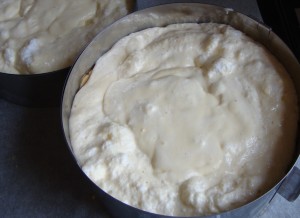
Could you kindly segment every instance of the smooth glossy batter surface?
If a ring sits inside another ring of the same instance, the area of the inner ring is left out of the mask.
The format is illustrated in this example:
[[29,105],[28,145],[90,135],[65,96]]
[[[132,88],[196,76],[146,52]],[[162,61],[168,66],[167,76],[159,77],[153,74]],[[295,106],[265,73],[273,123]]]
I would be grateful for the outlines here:
[[43,73],[65,68],[70,66],[83,48],[101,29],[114,21],[127,14],[130,1],[124,0],[115,0],[113,1],[107,0],[13,0],[1,0],[0,5],[0,72],[19,74]]
[[87,175],[100,187],[113,196],[133,206],[155,213],[181,216],[211,214],[232,209],[251,201],[271,187],[282,177],[290,161],[293,152],[297,118],[296,98],[292,83],[281,65],[263,48],[240,32],[228,26],[210,23],[211,24],[180,24],[159,28],[151,28],[125,37],[97,61],[89,80],[77,94],[73,104],[70,120],[71,140],[75,155]]

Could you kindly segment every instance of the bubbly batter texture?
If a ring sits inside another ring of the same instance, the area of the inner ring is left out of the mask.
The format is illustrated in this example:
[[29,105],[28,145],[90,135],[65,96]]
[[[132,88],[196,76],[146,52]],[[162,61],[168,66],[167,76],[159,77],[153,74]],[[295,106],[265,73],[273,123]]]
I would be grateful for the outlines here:
[[19,74],[28,74],[49,72],[71,66],[74,60],[86,44],[104,27],[128,13],[127,7],[130,1],[124,0],[116,0],[112,1],[108,0],[1,0],[0,5],[0,72]]
[[242,33],[226,25],[210,23],[201,24],[176,24],[165,27],[155,27],[131,34],[118,42],[98,60],[88,81],[76,94],[71,113],[70,122],[71,143],[75,154],[84,171],[98,186],[121,201],[144,210],[160,214],[184,216],[217,213],[238,207],[254,199],[269,189],[284,175],[293,153],[297,118],[296,96],[291,82],[285,70],[269,52]]

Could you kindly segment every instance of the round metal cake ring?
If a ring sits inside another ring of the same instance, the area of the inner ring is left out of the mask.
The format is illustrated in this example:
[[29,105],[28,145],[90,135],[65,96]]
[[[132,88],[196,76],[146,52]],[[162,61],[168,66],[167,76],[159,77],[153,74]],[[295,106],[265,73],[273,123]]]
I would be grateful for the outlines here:
[[[276,58],[282,63],[291,77],[297,90],[299,102],[300,102],[300,67],[297,60],[290,50],[280,38],[266,26],[246,16],[231,9],[224,8],[210,5],[194,3],[178,3],[158,6],[133,13],[114,23],[97,35],[94,39],[83,52],[73,67],[67,80],[63,96],[61,111],[63,129],[66,141],[71,152],[72,152],[72,146],[69,134],[69,118],[73,100],[80,87],[81,78],[93,67],[98,58],[111,48],[118,40],[131,33],[152,27],[163,26],[176,23],[206,23],[211,22],[223,24],[227,24],[244,33],[256,41],[262,44],[273,53]],[[292,189],[296,192],[296,199],[299,194],[296,189],[300,179],[295,172],[299,170],[295,165],[296,160],[299,159],[299,151],[296,151],[294,159],[288,172],[284,178],[266,193],[255,200],[247,204],[236,209],[205,217],[254,217],[269,203],[278,190],[283,181],[288,183],[285,185],[292,185]],[[170,217],[151,213],[138,209],[121,202],[106,193],[100,188],[90,181],[103,199],[103,203],[109,208],[110,212],[116,216],[129,217]],[[286,198],[291,197],[284,190],[280,188],[283,193],[287,194]],[[297,182],[291,183],[287,182],[292,180]],[[299,149],[299,143],[295,146]]]

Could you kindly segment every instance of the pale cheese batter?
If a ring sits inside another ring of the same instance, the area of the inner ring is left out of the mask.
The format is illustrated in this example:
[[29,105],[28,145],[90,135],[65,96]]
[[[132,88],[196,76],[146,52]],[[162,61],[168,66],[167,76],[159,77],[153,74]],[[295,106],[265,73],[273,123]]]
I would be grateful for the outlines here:
[[0,72],[18,74],[28,74],[49,72],[65,68],[70,67],[85,45],[104,27],[116,20],[129,13],[130,5],[132,1],[126,0],[116,0],[112,1],[108,0],[1,0],[0,5]]
[[290,162],[294,147],[297,117],[296,95],[292,83],[285,70],[268,51],[242,33],[226,25],[210,23],[201,24],[176,24],[165,27],[155,27],[131,34],[118,42],[98,60],[87,83],[78,92],[73,103],[70,120],[71,143],[76,157],[84,172],[101,188],[108,193],[126,203],[144,210],[160,214],[182,216],[211,214],[229,210],[240,206],[260,196],[282,178]]

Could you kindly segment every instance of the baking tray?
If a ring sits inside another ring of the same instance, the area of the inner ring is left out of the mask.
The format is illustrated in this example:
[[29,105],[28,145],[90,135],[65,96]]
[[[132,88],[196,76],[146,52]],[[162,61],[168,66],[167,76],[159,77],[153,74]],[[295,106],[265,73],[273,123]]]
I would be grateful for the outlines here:
[[[1,199],[0,210],[0,216],[4,218],[19,217],[67,217],[78,218],[85,217],[94,218],[92,217],[110,218],[111,216],[102,204],[100,199],[94,192],[89,183],[82,175],[65,145],[64,139],[60,129],[60,111],[58,107],[50,107],[36,108],[20,106],[0,98],[0,126],[2,127],[0,133],[0,194]],[[259,217],[261,218],[280,217],[298,218],[300,213],[300,201],[299,197],[293,204],[288,202],[277,194]],[[259,10],[255,0],[244,1],[236,0],[221,0],[217,1],[211,0],[210,4],[218,4],[222,2],[223,6],[231,8],[256,18],[260,20],[259,16],[254,15],[259,14]],[[153,2],[159,3],[159,1],[138,1],[137,6],[148,7],[147,2],[153,6]],[[196,2],[207,3],[207,1],[198,1]],[[142,9],[138,7],[135,9]]]

